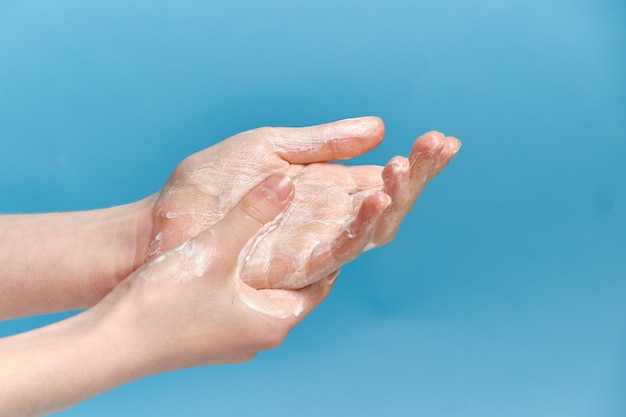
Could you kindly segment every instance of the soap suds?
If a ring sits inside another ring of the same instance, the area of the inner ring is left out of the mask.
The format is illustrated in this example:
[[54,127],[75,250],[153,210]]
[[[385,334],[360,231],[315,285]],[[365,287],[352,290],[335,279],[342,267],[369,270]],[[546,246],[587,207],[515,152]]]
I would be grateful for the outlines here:
[[287,290],[279,290],[273,289],[271,290],[258,290],[262,296],[253,297],[248,295],[244,290],[239,293],[241,301],[250,308],[260,313],[273,317],[281,319],[286,319],[292,317],[299,317],[304,310],[303,295]]
[[[184,283],[203,276],[214,260],[215,256],[215,249],[197,241],[187,241],[166,252],[155,259],[146,266],[150,269],[146,271],[139,270],[138,272],[141,277],[147,281],[153,282],[177,284]],[[150,264],[160,263],[159,268],[150,268]]]

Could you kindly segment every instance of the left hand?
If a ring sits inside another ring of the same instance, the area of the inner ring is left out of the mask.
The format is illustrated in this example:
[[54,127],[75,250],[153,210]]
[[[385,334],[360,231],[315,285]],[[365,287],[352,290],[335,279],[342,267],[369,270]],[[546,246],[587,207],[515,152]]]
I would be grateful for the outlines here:
[[[288,206],[293,197],[293,183],[284,176],[272,176],[251,190],[218,222],[192,239],[162,254],[134,272],[96,305],[67,319],[36,330],[0,339],[0,416],[28,416],[54,412],[133,380],[156,373],[193,366],[242,362],[252,359],[256,353],[279,345],[291,330],[329,294],[336,276],[329,277],[297,291],[272,289],[256,290],[243,283],[240,278],[242,251],[248,241]],[[365,236],[372,236],[390,199],[379,191],[364,201],[361,222],[366,228],[357,232]]]
[[[104,309],[107,320],[118,318],[123,325],[116,325],[132,335],[130,343],[141,350],[154,366],[149,373],[192,366],[240,362],[251,359],[258,351],[272,348],[280,344],[288,332],[323,300],[330,291],[336,275],[320,280],[301,290],[254,289],[241,281],[240,273],[247,242],[284,210],[293,198],[293,185],[288,177],[275,175],[263,181],[249,192],[218,222],[192,239],[165,252],[140,268],[116,288],[93,312]],[[364,202],[360,223],[367,226],[357,232],[364,236],[372,236],[389,202],[388,196],[381,192],[376,192]]]
[[[404,217],[412,207],[427,182],[446,166],[460,146],[459,140],[434,132],[428,133],[415,142],[409,158],[395,157],[385,166],[346,166],[325,161],[351,158],[366,152],[381,143],[385,127],[377,117],[344,120],[324,125],[302,128],[261,128],[242,133],[188,157],[176,169],[158,197],[153,209],[152,241],[146,259],[151,259],[166,250],[195,236],[221,219],[247,191],[274,172],[286,172],[293,178],[296,191],[295,199],[288,211],[276,224],[263,230],[251,241],[242,274],[243,280],[255,288],[302,288],[338,270],[341,266],[354,259],[365,249],[388,243],[395,235]],[[368,197],[381,190],[391,197],[391,202],[373,236],[359,235],[362,204]]]

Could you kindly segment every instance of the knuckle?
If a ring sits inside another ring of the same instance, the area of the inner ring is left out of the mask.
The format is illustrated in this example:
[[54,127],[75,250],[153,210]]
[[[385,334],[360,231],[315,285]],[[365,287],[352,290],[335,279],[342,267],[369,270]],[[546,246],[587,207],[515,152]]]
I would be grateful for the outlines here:
[[246,132],[247,140],[249,145],[260,145],[267,142],[272,142],[272,140],[276,138],[277,134],[276,128],[268,127],[259,127]]
[[267,126],[263,126],[253,130],[256,136],[266,137],[273,137],[276,133],[276,129],[272,127]]
[[196,153],[188,156],[180,162],[174,170],[172,174],[171,179],[176,180],[181,180],[190,176],[199,163],[199,157]]
[[257,204],[251,202],[244,199],[239,206],[239,210],[244,217],[251,222],[258,228],[262,227],[268,220],[265,210]]

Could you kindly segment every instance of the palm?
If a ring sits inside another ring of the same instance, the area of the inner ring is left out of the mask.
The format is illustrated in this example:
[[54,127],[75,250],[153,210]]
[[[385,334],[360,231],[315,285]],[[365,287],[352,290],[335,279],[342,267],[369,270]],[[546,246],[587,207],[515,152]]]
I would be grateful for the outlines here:
[[[360,136],[352,134],[339,139],[352,146],[342,149],[338,140],[325,149],[318,148],[329,139],[311,136],[310,144],[297,135],[305,129],[258,129],[237,135],[189,157],[179,165],[157,199],[154,208],[153,240],[147,254],[151,257],[195,236],[218,222],[254,186],[273,173],[284,172],[292,178],[295,186],[295,198],[285,214],[249,242],[245,259],[241,263],[241,275],[245,282],[257,288],[301,288],[333,272],[360,254],[365,247],[385,243],[391,238],[407,210],[407,189],[396,190],[395,202],[401,212],[388,213],[391,220],[374,235],[363,237],[358,223],[364,219],[358,216],[364,205],[372,205],[382,189],[393,197],[389,182],[383,180],[383,166],[346,166],[334,163],[318,162],[320,158],[330,159],[355,156],[378,144],[382,138],[380,129],[363,130]],[[424,178],[419,189],[412,192],[418,194],[428,179]],[[399,184],[391,180],[391,189]]]

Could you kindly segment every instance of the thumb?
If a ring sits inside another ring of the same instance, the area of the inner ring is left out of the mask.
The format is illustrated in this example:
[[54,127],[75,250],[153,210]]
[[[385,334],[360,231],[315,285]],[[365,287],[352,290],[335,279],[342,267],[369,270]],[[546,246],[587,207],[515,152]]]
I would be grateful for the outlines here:
[[272,175],[259,184],[246,194],[234,208],[219,222],[209,231],[211,236],[206,236],[212,240],[217,238],[222,252],[230,254],[239,254],[245,245],[259,230],[272,221],[289,205],[294,195],[294,188],[291,178],[285,175]]
[[296,128],[280,128],[272,129],[272,136],[268,139],[279,155],[288,162],[304,164],[340,159],[347,159],[355,157],[369,151],[380,144],[384,136],[385,128],[381,119],[376,117],[360,117],[362,118],[347,119],[331,123],[308,127]]
[[240,291],[240,295],[245,304],[250,308],[265,315],[281,319],[288,319],[287,324],[290,329],[305,317],[323,301],[329,294],[340,272],[338,270],[304,288],[298,290],[276,289],[265,289],[257,290],[241,282]]

